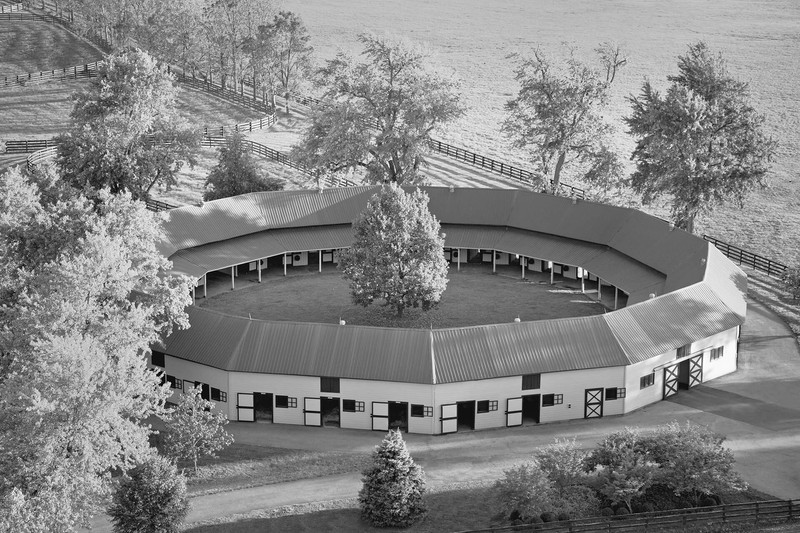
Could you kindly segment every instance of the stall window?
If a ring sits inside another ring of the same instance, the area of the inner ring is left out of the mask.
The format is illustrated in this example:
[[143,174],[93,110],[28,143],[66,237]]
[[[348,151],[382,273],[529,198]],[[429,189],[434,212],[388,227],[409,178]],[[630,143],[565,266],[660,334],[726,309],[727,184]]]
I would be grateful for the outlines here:
[[539,389],[540,387],[541,375],[538,373],[534,374],[528,374],[522,376],[522,390],[526,390]]
[[320,377],[321,382],[320,387],[321,392],[334,393],[340,393],[340,379],[332,377]]
[[711,360],[715,360],[721,358],[724,354],[724,347],[720,347],[714,348],[711,350],[710,357]]
[[348,412],[364,412],[365,408],[365,402],[361,401],[351,400],[345,399],[342,403],[342,407],[343,411]]
[[655,373],[651,373],[649,374],[644,376],[640,378],[640,388],[643,389],[651,386],[654,385],[655,381]]
[[605,400],[614,400],[618,399],[625,398],[626,394],[626,389],[624,388],[614,387],[616,388],[605,388]]
[[153,350],[151,352],[151,365],[165,368],[165,353]]
[[275,398],[275,408],[297,408],[297,397],[290,397],[286,396],[276,395]]
[[542,406],[546,407],[563,404],[563,394],[546,394],[542,396]]
[[173,376],[167,375],[166,380],[170,383],[170,387],[173,389],[183,389],[183,381]]
[[425,406],[421,404],[412,404],[411,407],[411,416],[414,417],[423,417],[425,416],[424,409],[425,411]]
[[689,355],[691,346],[691,344],[690,344],[679,347],[677,350],[677,353],[676,358],[679,359]]
[[211,386],[210,392],[211,396],[211,400],[221,402],[227,402],[227,393]]

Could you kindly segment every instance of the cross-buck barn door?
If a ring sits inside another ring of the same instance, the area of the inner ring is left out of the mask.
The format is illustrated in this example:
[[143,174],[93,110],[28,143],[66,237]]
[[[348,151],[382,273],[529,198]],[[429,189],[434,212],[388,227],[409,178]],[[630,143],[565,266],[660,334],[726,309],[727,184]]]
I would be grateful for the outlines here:
[[453,433],[458,431],[458,405],[454,403],[455,404],[446,404],[441,406],[441,415],[440,419],[442,426],[442,434]]
[[389,406],[388,402],[372,402],[372,412],[371,416],[372,420],[372,430],[388,431],[389,427]]
[[598,418],[603,416],[603,396],[604,388],[596,388],[594,389],[585,389],[585,405],[584,418]]
[[304,400],[304,425],[309,426],[321,426],[321,402],[320,398],[310,397],[306,397]]
[[689,359],[689,383],[688,385],[690,388],[702,383],[703,379],[703,355],[702,353]]
[[254,409],[253,394],[249,393],[237,393],[237,420],[243,422],[255,422]]
[[523,410],[523,397],[507,398],[506,422],[507,427],[519,426],[522,425],[523,417],[522,408]]
[[665,399],[673,395],[677,394],[678,390],[679,364],[675,364],[665,368],[664,371],[664,393],[663,398]]

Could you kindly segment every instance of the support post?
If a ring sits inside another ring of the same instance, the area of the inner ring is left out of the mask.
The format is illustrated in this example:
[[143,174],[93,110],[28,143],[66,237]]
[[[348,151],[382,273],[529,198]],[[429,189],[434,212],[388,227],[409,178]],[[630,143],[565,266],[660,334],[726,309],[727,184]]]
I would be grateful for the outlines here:
[[496,273],[496,254],[497,254],[496,250],[492,250],[492,259],[493,273]]
[[192,305],[196,304],[195,303],[196,295],[196,286],[193,286],[192,289]]
[[586,272],[587,271],[583,270],[581,272],[581,292],[584,293],[585,293],[585,280]]
[[602,293],[602,281],[600,277],[598,275],[598,302],[601,302],[602,304],[602,297],[601,299]]
[[552,261],[549,261],[548,264],[550,271],[550,283],[551,285],[554,284],[554,266]]
[[207,273],[205,273],[203,279],[204,279],[203,290],[203,297],[206,298],[207,298]]
[[257,261],[258,275],[258,283],[261,283],[262,281],[262,259],[259,258]]
[[526,260],[524,256],[521,256],[520,258],[521,270],[521,279],[525,280],[525,262]]
[[323,272],[322,271],[322,251],[321,248],[318,252],[319,260],[319,273]]
[[457,271],[460,271],[461,248],[458,248],[457,261]]
[[284,276],[287,276],[287,254],[284,254],[283,261],[284,272]]
[[614,309],[615,310],[616,310],[618,305],[618,295],[619,289],[615,285]]
[[235,268],[233,265],[231,268],[231,290],[234,290],[235,286]]

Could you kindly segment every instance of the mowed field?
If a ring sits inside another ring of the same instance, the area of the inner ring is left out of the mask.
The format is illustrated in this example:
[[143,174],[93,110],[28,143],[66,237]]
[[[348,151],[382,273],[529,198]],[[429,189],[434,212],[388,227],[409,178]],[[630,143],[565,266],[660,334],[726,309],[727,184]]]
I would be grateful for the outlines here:
[[[592,58],[592,49],[603,41],[619,41],[629,53],[629,60],[613,90],[611,115],[619,129],[617,148],[627,157],[634,145],[625,133],[621,118],[628,113],[627,96],[638,91],[646,76],[659,88],[665,88],[667,75],[676,72],[676,57],[684,52],[688,43],[704,40],[728,59],[731,72],[750,84],[755,107],[767,117],[770,132],[781,144],[770,180],[771,188],[753,195],[743,210],[732,206],[716,209],[710,218],[699,222],[699,230],[792,264],[800,259],[796,243],[800,235],[800,83],[800,3],[795,0],[720,0],[715,2],[691,0],[505,0],[445,0],[437,2],[415,0],[393,3],[368,0],[283,0],[283,8],[298,12],[308,26],[318,57],[331,58],[338,49],[356,53],[360,50],[355,36],[362,31],[388,32],[427,42],[441,65],[453,68],[462,82],[463,99],[469,110],[466,116],[438,137],[508,161],[523,162],[523,155],[510,148],[500,132],[504,103],[519,90],[513,76],[513,63],[505,57],[512,53],[529,53],[536,45],[556,55],[565,40],[578,48],[580,57]],[[566,176],[565,181],[576,182],[576,176]]]

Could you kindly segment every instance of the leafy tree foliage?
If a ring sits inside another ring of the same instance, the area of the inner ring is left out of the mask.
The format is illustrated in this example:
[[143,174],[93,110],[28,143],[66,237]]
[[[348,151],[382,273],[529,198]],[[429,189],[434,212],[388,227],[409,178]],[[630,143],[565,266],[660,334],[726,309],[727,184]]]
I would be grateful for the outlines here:
[[703,41],[689,46],[687,54],[678,58],[678,75],[668,76],[670,84],[663,96],[646,80],[639,95],[629,99],[633,109],[626,122],[638,142],[632,157],[638,166],[629,181],[634,191],[642,195],[643,203],[649,204],[664,196],[669,199],[673,220],[680,227],[692,232],[695,218],[721,203],[730,201],[742,206],[748,192],[763,186],[777,145],[763,130],[765,119],[752,108],[747,84],[735,79],[728,71],[726,62],[721,55],[714,55]]
[[781,277],[793,299],[796,301],[800,298],[800,268],[795,267],[793,268],[787,268]]
[[362,518],[377,527],[408,527],[424,516],[427,511],[424,500],[425,484],[424,473],[421,467],[414,462],[409,453],[399,430],[391,430],[373,454],[373,464],[363,472],[363,485],[359,493],[359,500]]
[[68,531],[89,518],[108,491],[111,470],[124,470],[149,453],[149,428],[141,421],[159,412],[169,392],[140,355],[170,331],[174,324],[189,326],[184,309],[188,304],[190,283],[163,275],[169,264],[155,248],[162,237],[157,217],[125,194],[115,196],[103,190],[93,202],[66,187],[59,191],[41,191],[52,181],[43,176],[36,183],[15,170],[0,175],[0,332],[0,484],[0,499],[11,504],[0,508],[0,522],[26,524],[22,531]]
[[504,472],[504,476],[495,482],[494,489],[494,495],[497,507],[503,516],[510,517],[514,516],[524,520],[539,516],[545,512],[551,512],[554,507],[552,502],[553,490],[552,482],[536,460],[512,467]]
[[178,473],[174,464],[168,460],[154,454],[122,478],[113,496],[113,502],[108,511],[116,533],[176,533],[181,530],[180,525],[187,515],[190,507],[184,475]]
[[283,180],[262,176],[251,154],[244,144],[244,139],[238,132],[227,139],[227,145],[220,148],[218,164],[212,169],[207,178],[204,200],[209,201],[254,192],[283,190],[284,186]]
[[172,77],[145,52],[137,49],[130,49],[108,57],[98,68],[98,77],[92,80],[89,87],[76,95],[70,131],[58,137],[59,143],[57,163],[65,180],[78,188],[95,191],[108,187],[112,193],[128,192],[136,199],[144,199],[155,185],[161,185],[168,188],[176,183],[175,176],[186,160],[194,165],[194,151],[200,140],[200,132],[193,131],[177,113],[175,107],[176,90]]
[[255,62],[260,68],[254,66],[254,73],[261,74],[264,82],[280,92],[284,96],[286,112],[290,113],[289,100],[297,91],[303,81],[309,78],[312,66],[311,59],[313,48],[309,43],[311,38],[303,21],[297,14],[287,11],[280,11],[269,24],[259,26],[258,33],[250,45]]
[[732,451],[723,446],[725,437],[712,431],[706,427],[688,422],[682,426],[676,422],[661,426],[652,434],[642,438],[642,444],[654,461],[660,465],[657,477],[659,482],[671,488],[676,495],[686,496],[697,506],[703,496],[740,491],[746,489],[747,485],[733,468],[735,462]]
[[354,241],[350,248],[342,253],[339,264],[345,278],[350,280],[351,293],[354,303],[367,306],[381,299],[401,317],[405,308],[418,307],[428,310],[438,303],[447,285],[447,274],[448,266],[443,254],[444,235],[440,233],[440,225],[436,217],[428,211],[428,196],[418,189],[409,194],[396,184],[390,183],[382,186],[381,190],[370,199],[366,208],[353,223]]
[[516,71],[516,78],[521,87],[517,96],[506,104],[507,118],[502,127],[515,147],[529,151],[535,167],[552,184],[551,191],[558,193],[563,168],[570,169],[577,177],[606,188],[618,181],[621,174],[621,162],[611,147],[612,127],[603,119],[608,97],[608,91],[617,71],[627,61],[619,48],[607,43],[597,49],[605,75],[578,60],[572,48],[563,66],[555,63],[540,49],[534,50],[533,57],[519,60]]
[[324,95],[326,105],[315,110],[311,122],[295,152],[295,157],[313,168],[335,171],[357,168],[366,169],[368,180],[377,183],[388,181],[412,185],[420,180],[419,169],[424,163],[431,132],[437,127],[462,115],[456,81],[436,71],[429,59],[429,54],[419,47],[405,42],[363,33],[358,38],[364,47],[362,63],[342,53],[320,70],[320,84],[328,89]]
[[199,458],[206,456],[214,457],[216,452],[228,446],[233,443],[233,436],[226,431],[224,427],[229,422],[223,412],[213,411],[214,403],[201,397],[201,387],[193,387],[183,393],[176,408],[164,417],[167,427],[165,434],[165,446],[167,455],[179,460],[189,460],[193,462],[195,474],[197,471],[197,463]]

